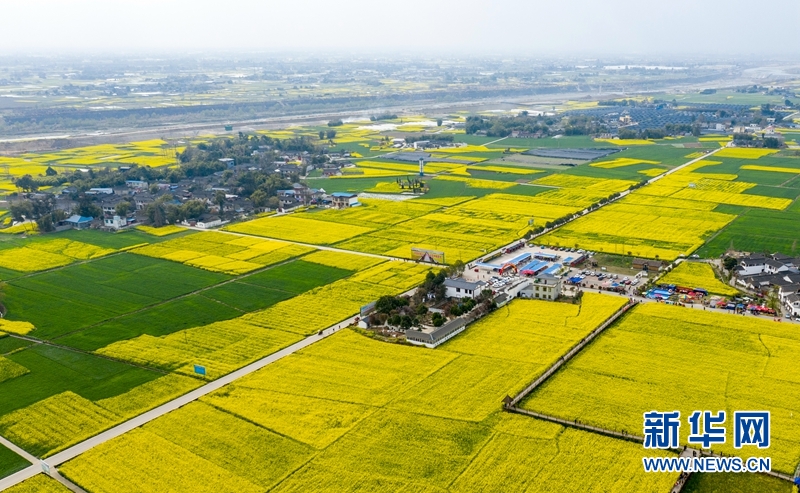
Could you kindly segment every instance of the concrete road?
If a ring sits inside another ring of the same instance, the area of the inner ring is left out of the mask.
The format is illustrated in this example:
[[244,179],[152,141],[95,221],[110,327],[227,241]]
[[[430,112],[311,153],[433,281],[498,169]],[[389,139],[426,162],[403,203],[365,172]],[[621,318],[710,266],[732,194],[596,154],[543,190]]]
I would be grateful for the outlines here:
[[[302,340],[207,384],[184,395],[140,415],[75,445],[44,460],[53,470],[53,478],[57,475],[56,467],[95,447],[120,436],[128,432],[192,402],[233,382],[319,341],[326,338],[348,326],[355,323],[357,316],[353,316],[316,334],[309,336]],[[14,474],[0,479],[0,492],[22,482],[43,471],[39,460],[3,438],[0,442],[30,461],[33,465]]]

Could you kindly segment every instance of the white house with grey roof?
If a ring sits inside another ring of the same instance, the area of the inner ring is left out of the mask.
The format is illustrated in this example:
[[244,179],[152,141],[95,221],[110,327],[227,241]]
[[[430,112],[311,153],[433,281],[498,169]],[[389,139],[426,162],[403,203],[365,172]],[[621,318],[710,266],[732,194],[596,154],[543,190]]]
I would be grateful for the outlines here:
[[464,331],[469,321],[467,318],[460,317],[446,323],[440,327],[429,330],[422,331],[414,329],[408,329],[405,333],[407,342],[416,345],[424,346],[428,348],[432,349],[452,338]]
[[787,296],[784,301],[785,306],[788,313],[795,317],[800,317],[800,294],[795,293]]
[[460,278],[452,279],[449,278],[444,280],[444,285],[446,289],[446,296],[450,298],[455,298],[459,299],[468,298],[474,298],[480,294],[482,290],[486,287],[486,283],[482,281],[471,282]]

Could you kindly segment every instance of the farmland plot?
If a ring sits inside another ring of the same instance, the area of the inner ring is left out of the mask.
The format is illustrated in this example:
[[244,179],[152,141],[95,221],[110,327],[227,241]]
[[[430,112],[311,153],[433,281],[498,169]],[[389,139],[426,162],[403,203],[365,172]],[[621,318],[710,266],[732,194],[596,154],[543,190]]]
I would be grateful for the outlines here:
[[[574,359],[560,372],[533,393],[523,404],[525,408],[616,430],[641,431],[642,413],[655,409],[679,409],[684,419],[696,409],[725,410],[731,417],[734,410],[767,410],[771,411],[773,470],[792,472],[800,457],[800,428],[794,415],[799,409],[793,397],[800,388],[800,374],[794,364],[800,350],[800,339],[794,327],[752,317],[739,317],[653,303],[639,306]],[[730,439],[727,444],[714,447],[728,454],[750,454],[751,450],[735,450]],[[681,440],[684,444],[688,426],[682,431]]]

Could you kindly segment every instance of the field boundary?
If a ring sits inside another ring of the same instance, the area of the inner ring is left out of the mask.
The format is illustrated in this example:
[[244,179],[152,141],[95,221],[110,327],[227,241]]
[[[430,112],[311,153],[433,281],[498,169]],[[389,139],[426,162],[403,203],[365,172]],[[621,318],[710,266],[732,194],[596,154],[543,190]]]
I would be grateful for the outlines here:
[[514,397],[513,398],[507,397],[503,407],[507,410],[517,408],[517,404],[548,379],[608,327],[612,324],[630,309],[641,302],[629,299],[629,301],[620,309],[613,314],[587,336],[582,339],[541,375]]
[[[356,314],[304,338],[290,345],[163,404],[131,418],[49,457],[45,460],[33,462],[31,466],[8,476],[0,478],[0,492],[10,488],[42,472],[42,464],[47,464],[50,468],[50,476],[57,480],[76,493],[87,493],[59,474],[56,467],[108,441],[123,435],[152,421],[170,412],[180,408],[271,364],[353,325],[361,314]],[[413,288],[399,295],[413,295],[417,288]],[[26,460],[32,455],[21,449]],[[14,446],[14,450],[20,447]]]

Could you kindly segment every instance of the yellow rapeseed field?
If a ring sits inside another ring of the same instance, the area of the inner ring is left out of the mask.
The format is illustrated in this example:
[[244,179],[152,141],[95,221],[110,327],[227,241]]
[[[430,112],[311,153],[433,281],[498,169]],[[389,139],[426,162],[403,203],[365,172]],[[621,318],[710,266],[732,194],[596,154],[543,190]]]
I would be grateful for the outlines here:
[[317,288],[258,312],[247,314],[238,319],[257,326],[300,334],[307,335],[329,327],[359,312],[360,308],[376,300],[381,296],[391,294],[398,294],[400,290],[393,287],[354,281],[343,279],[328,285]]
[[4,318],[0,318],[0,331],[7,333],[22,335],[26,335],[35,329],[35,328],[31,323],[23,321],[14,321],[8,320]]
[[765,156],[779,152],[778,150],[768,149],[746,148],[725,148],[715,154],[716,157],[725,158],[750,159],[758,159]]
[[745,170],[761,171],[774,172],[796,174],[800,174],[800,168],[779,167],[775,166],[746,165],[740,167],[740,169]]
[[[516,314],[518,300],[510,305],[515,322],[510,325],[501,310],[490,316],[500,318],[490,325],[495,332],[524,325],[513,343],[541,353],[535,363],[513,361],[511,348],[493,353],[491,344],[467,344],[481,350],[481,354],[451,351],[448,347],[469,334],[469,330],[435,351],[380,342],[346,330],[297,352],[152,423],[94,449],[63,466],[62,471],[91,491],[110,492],[135,479],[143,490],[187,487],[200,492],[216,488],[250,491],[251,485],[279,492],[397,491],[408,492],[547,490],[569,491],[575,485],[588,490],[598,485],[612,491],[633,483],[651,489],[663,489],[674,483],[675,475],[644,475],[640,467],[641,446],[518,416],[498,412],[502,397],[536,376],[531,369],[558,356],[540,349],[547,336],[565,332],[580,338],[624,299],[602,295],[585,296],[584,306],[557,303],[533,302],[530,309]],[[585,470],[585,477],[562,473],[565,468]],[[546,313],[547,327],[529,330]],[[626,467],[618,465],[619,457],[626,457]],[[120,471],[113,474],[99,474],[97,470]],[[165,473],[171,477],[156,483]],[[186,471],[203,470],[199,475]]]
[[628,158],[618,158],[613,160],[597,162],[590,163],[590,166],[605,169],[612,169],[634,165],[641,164],[650,164],[655,165],[661,163],[658,161],[651,161],[638,159]]
[[659,175],[665,172],[665,170],[660,168],[649,168],[651,169],[647,169],[638,171],[638,173],[642,174],[649,177],[654,177]]
[[163,226],[158,228],[144,225],[140,225],[135,228],[152,235],[161,237],[180,232],[187,231],[186,229],[179,226],[173,225],[169,225]]
[[174,374],[168,374],[138,386],[120,395],[95,401],[95,404],[121,417],[126,418],[132,417],[142,413],[199,387],[203,382],[197,379]]
[[50,269],[67,265],[77,260],[84,260],[98,258],[115,252],[115,250],[92,245],[63,238],[37,242],[31,242],[24,246],[4,250],[0,250],[0,267],[23,272],[33,272]]
[[302,257],[304,262],[308,262],[355,271],[366,269],[386,261],[380,258],[366,256],[358,254],[351,254],[337,251],[321,250]]
[[541,369],[548,367],[562,354],[612,314],[623,306],[626,300],[620,297],[593,293],[584,293],[580,305],[567,304],[536,300],[516,300],[505,309],[500,310],[470,326],[468,331],[441,347],[448,351],[524,362],[537,365]]
[[451,181],[464,183],[466,187],[471,188],[494,189],[500,190],[512,187],[518,185],[514,182],[510,182],[490,180],[449,175],[440,175],[435,180]]
[[[194,364],[206,366],[208,379],[215,379],[260,358],[272,353],[299,340],[300,336],[281,330],[266,330],[241,318],[238,318],[184,330],[160,337],[141,335],[136,338],[115,342],[96,351],[100,354],[139,364],[177,372],[187,375],[194,375]],[[282,320],[275,320],[276,325],[283,325]]]
[[[26,234],[30,235],[34,234],[38,234],[38,224],[32,221],[27,221],[18,224],[0,229],[0,234]],[[12,218],[6,218],[6,221],[8,221]]]
[[302,254],[313,251],[313,248],[258,238],[246,237],[216,232],[204,232],[180,237],[160,243],[133,249],[132,253],[175,261],[207,270],[237,275],[242,274],[287,260]]
[[17,485],[5,490],[6,493],[68,493],[71,491],[56,480],[49,477],[41,473]]
[[190,451],[156,434],[140,429],[136,429],[99,447],[90,450],[61,468],[64,474],[72,478],[81,478],[77,481],[95,493],[118,493],[121,485],[135,485],[137,490],[142,492],[171,491],[191,491],[195,493],[218,493],[222,491],[235,491],[239,493],[262,493],[265,489]]
[[201,458],[225,469],[265,489],[269,488],[289,473],[298,468],[313,456],[314,450],[295,441],[202,402],[194,402],[145,426],[144,430],[160,437],[197,456],[198,466],[203,462]]
[[546,244],[575,247],[609,253],[672,260],[682,254],[686,255],[700,247],[709,236],[726,225],[734,219],[733,215],[705,211],[694,213],[686,209],[670,208],[670,200],[661,200],[660,206],[627,206],[627,197],[621,201],[603,208],[568,224],[542,237],[540,241]]
[[49,455],[81,441],[113,425],[119,420],[119,416],[70,391],[53,396],[12,412],[0,417],[0,434],[37,456]]
[[[771,412],[771,446],[772,470],[793,473],[800,455],[800,427],[796,414],[800,413],[800,406],[794,397],[800,384],[800,371],[796,363],[800,350],[800,334],[792,324],[778,323],[769,318],[733,315],[654,303],[648,303],[637,307],[522,403],[525,408],[610,429],[642,430],[642,413],[654,409],[681,410],[683,420],[695,410],[726,410],[730,417],[735,410],[766,410]],[[754,451],[748,448],[734,449],[730,436],[732,429],[728,426],[729,441],[723,445],[714,445],[714,450],[749,457]],[[686,443],[687,427],[681,429],[681,442]]]
[[576,188],[607,192],[606,196],[612,193],[624,191],[637,182],[628,180],[612,179],[603,179],[580,176],[576,175],[556,174],[552,174],[532,182],[538,185],[552,186],[564,188]]
[[0,383],[29,373],[29,370],[25,367],[17,363],[2,356],[0,356]]
[[227,230],[237,232],[312,244],[320,244],[325,245],[335,243],[370,232],[371,228],[352,225],[346,225],[317,220],[297,214],[283,215],[285,216],[263,218],[227,226]]
[[[534,492],[557,491],[588,491],[609,492],[638,491],[665,491],[673,487],[677,474],[659,473],[645,473],[641,468],[642,445],[564,427],[555,424],[511,414],[502,414],[495,428],[498,432],[449,488],[452,493],[468,493],[472,492],[501,493],[508,491],[507,485],[515,485],[514,490]],[[664,457],[670,455],[663,451],[647,451],[650,456]]]

